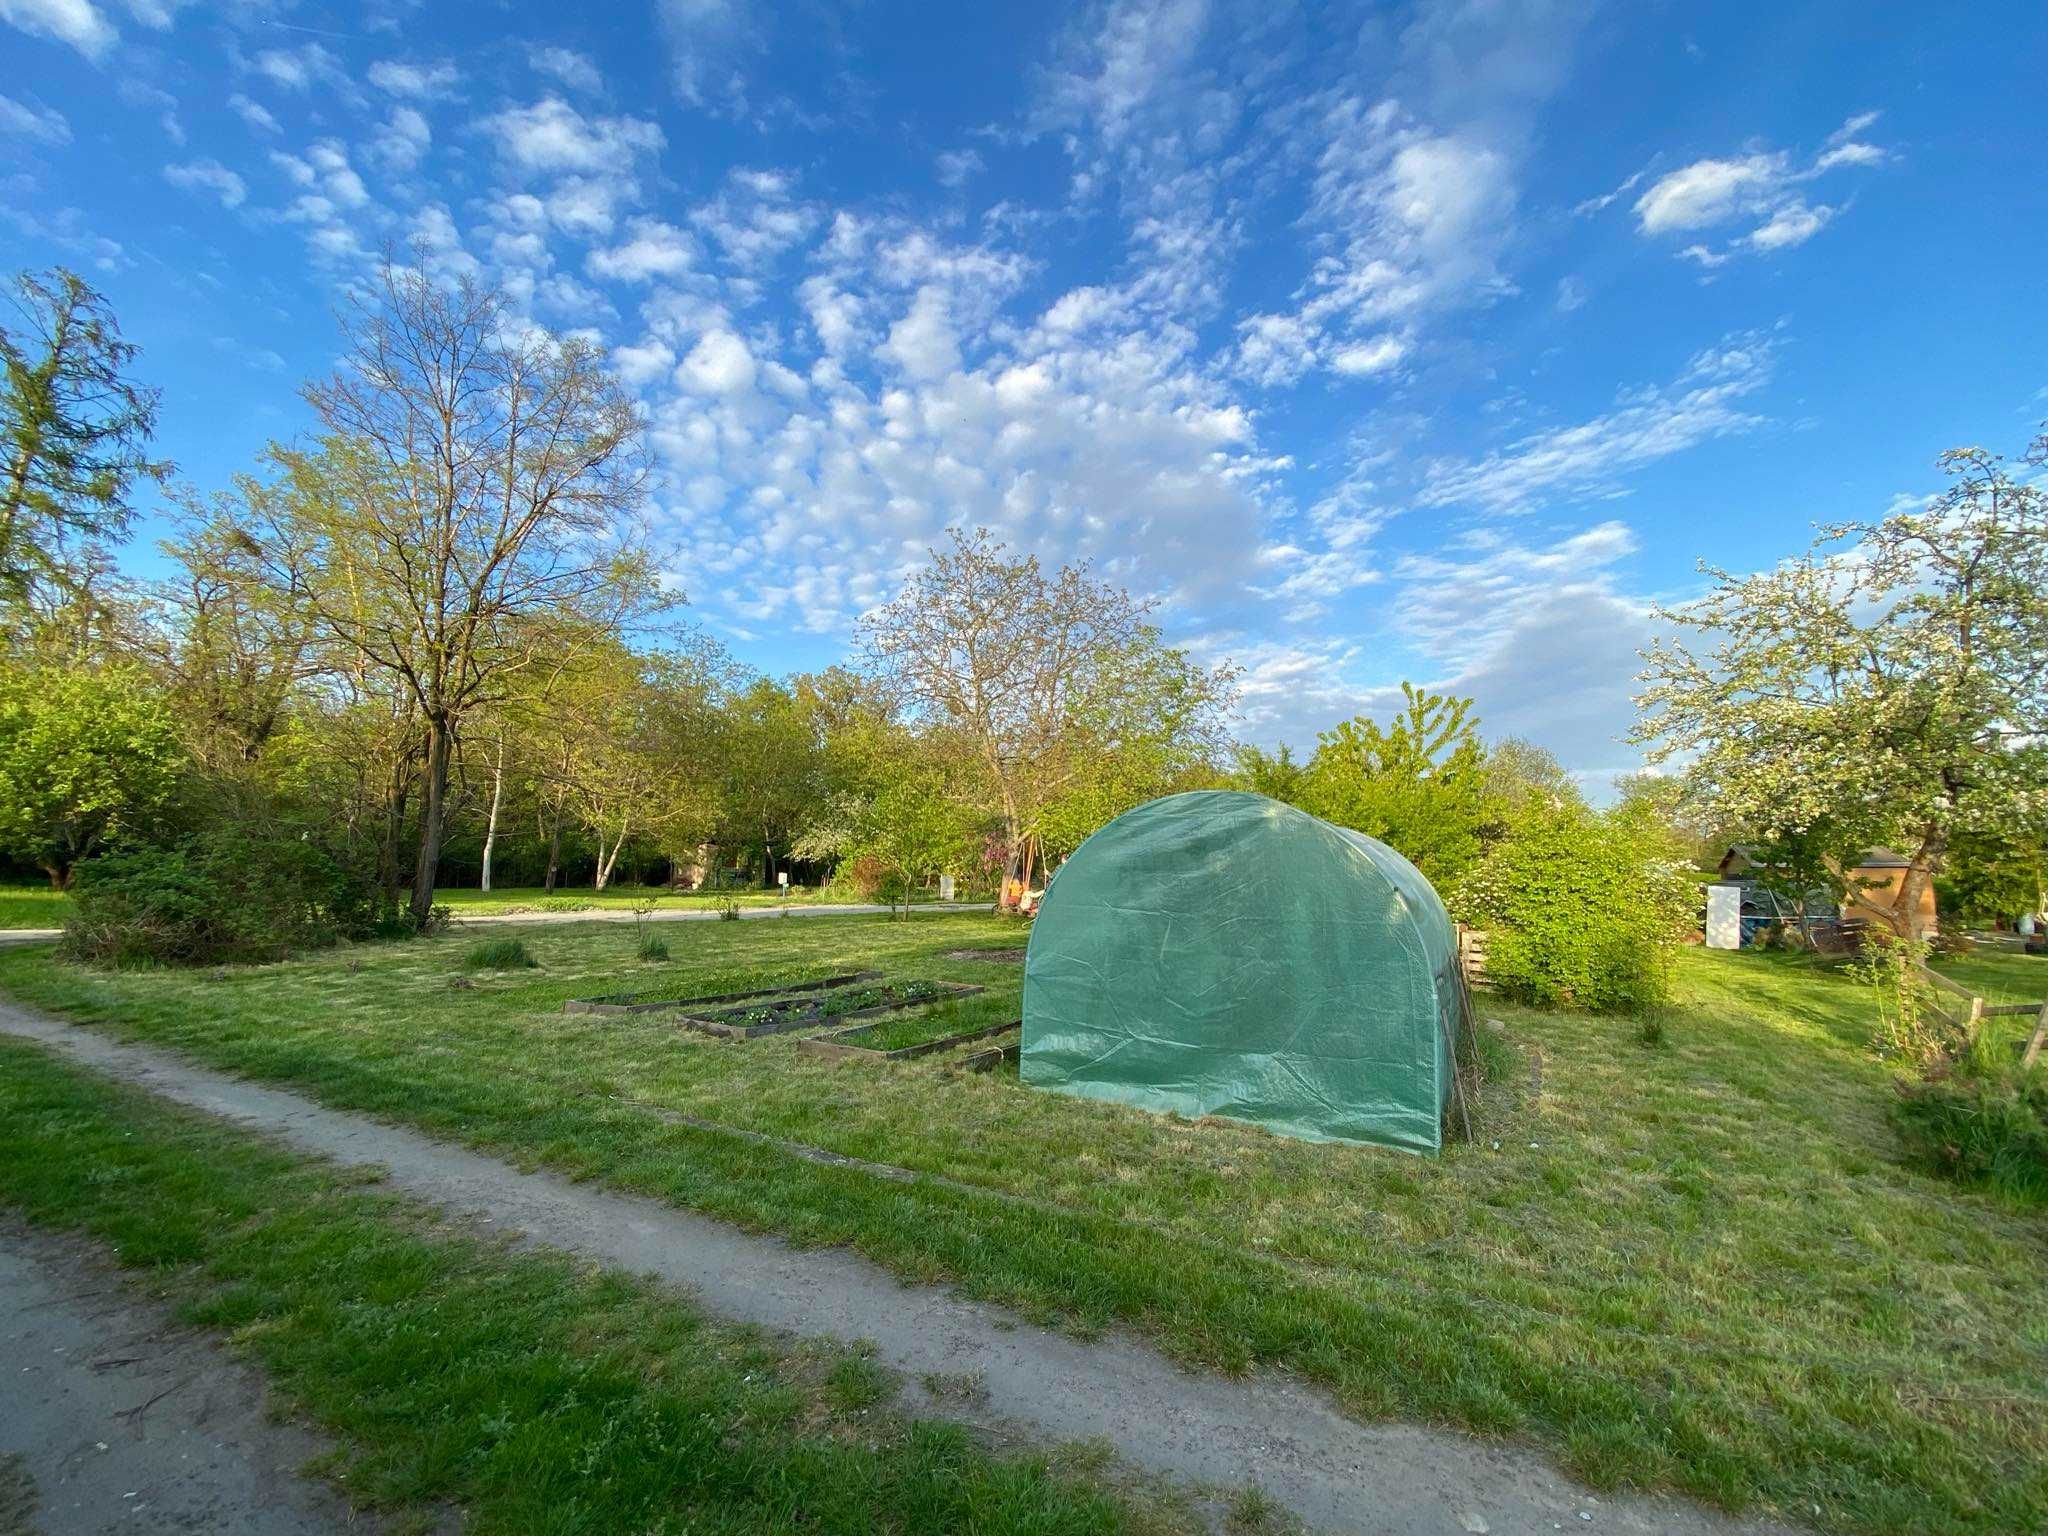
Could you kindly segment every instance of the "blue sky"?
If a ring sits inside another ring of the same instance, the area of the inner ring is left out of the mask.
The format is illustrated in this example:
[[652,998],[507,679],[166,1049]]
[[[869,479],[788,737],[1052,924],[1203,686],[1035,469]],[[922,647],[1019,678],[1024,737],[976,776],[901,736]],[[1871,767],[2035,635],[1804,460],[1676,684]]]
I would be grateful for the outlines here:
[[1628,765],[1629,680],[1655,604],[1694,591],[1696,559],[1749,570],[1797,549],[1813,522],[1873,514],[1934,489],[1933,456],[1960,442],[2016,451],[2048,410],[2048,310],[2040,303],[2048,204],[2038,92],[2048,21],[2042,6],[1699,5],[1460,0],[1383,8],[1187,0],[1001,7],[667,0],[617,6],[185,4],[175,0],[0,0],[0,267],[76,266],[109,294],[165,398],[161,445],[192,483],[213,486],[307,424],[293,387],[335,359],[334,306],[386,246],[418,243],[429,265],[489,276],[537,323],[601,336],[645,404],[661,470],[654,511],[697,620],[766,671],[821,666],[948,525],[981,523],[1054,563],[1079,557],[1151,597],[1172,639],[1245,668],[1244,737],[1301,744],[1413,677],[1475,694],[1487,733],[1529,735],[1594,781]]

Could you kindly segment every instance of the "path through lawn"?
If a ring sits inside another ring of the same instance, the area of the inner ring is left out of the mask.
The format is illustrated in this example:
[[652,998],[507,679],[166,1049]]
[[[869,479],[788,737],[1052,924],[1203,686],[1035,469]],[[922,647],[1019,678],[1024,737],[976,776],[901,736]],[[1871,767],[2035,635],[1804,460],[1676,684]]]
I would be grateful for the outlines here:
[[[672,964],[638,967],[630,928],[535,926],[524,935],[545,969],[450,989],[464,939],[345,952],[227,975],[86,975],[29,954],[0,956],[0,985],[111,1029],[444,1136],[812,1243],[846,1243],[910,1280],[940,1280],[1071,1328],[1128,1323],[1192,1363],[1287,1365],[1330,1389],[1349,1412],[1537,1436],[1598,1486],[1669,1487],[1849,1529],[2002,1532],[2048,1524],[2048,1284],[2042,1220],[1903,1168],[1885,1110],[1891,1088],[1860,1040],[1867,999],[1836,977],[1767,957],[1687,956],[1685,1007],[1653,1049],[1626,1023],[1500,1009],[1520,1064],[1485,1096],[1479,1142],[1432,1162],[1372,1150],[1288,1143],[1227,1122],[1182,1123],[1021,1089],[1010,1075],[957,1075],[934,1063],[830,1065],[777,1036],[740,1045],[684,1034],[658,1020],[563,1017],[563,997],[649,984],[671,995],[734,990],[861,968],[987,984],[962,1014],[1015,1017],[1018,968],[945,958],[948,950],[1019,943],[1019,930],[992,918],[929,916],[910,923],[857,919],[683,925],[669,932]],[[676,1114],[938,1176],[912,1185],[793,1159]],[[1532,1100],[1525,1072],[1540,1050],[1545,1092]]]

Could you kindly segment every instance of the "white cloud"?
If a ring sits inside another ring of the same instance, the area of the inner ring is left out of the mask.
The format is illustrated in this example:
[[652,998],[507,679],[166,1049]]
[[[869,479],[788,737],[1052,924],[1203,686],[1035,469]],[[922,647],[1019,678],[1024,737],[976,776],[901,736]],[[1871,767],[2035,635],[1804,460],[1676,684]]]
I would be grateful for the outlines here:
[[819,221],[817,209],[792,199],[793,178],[785,172],[739,168],[730,172],[716,199],[691,213],[692,222],[720,247],[731,264],[747,272],[760,268],[808,237]]
[[1698,353],[1673,385],[1624,394],[1613,411],[1583,423],[1533,434],[1483,458],[1432,463],[1415,505],[1426,507],[1468,505],[1494,513],[1522,512],[1556,499],[1620,494],[1622,474],[1709,440],[1754,429],[1763,419],[1743,409],[1740,402],[1767,384],[1773,365],[1773,343],[1753,334],[1727,338],[1720,346]]
[[935,173],[940,185],[950,188],[958,188],[985,169],[985,161],[973,148],[939,153],[935,161]]
[[1351,376],[1363,376],[1383,373],[1397,366],[1407,354],[1408,346],[1400,337],[1384,334],[1367,342],[1338,348],[1330,356],[1329,365],[1335,372]]
[[258,52],[249,63],[255,72],[276,84],[290,90],[304,93],[317,81],[346,86],[347,78],[334,54],[320,43],[308,42],[291,49],[271,49]]
[[52,109],[36,107],[0,94],[0,134],[20,135],[46,144],[59,145],[69,142],[71,138],[70,125],[62,114]]
[[893,325],[881,352],[912,380],[927,381],[942,377],[960,367],[959,339],[952,323],[946,292],[935,284],[920,288],[909,311]]
[[209,192],[226,208],[237,208],[246,200],[246,187],[242,177],[215,160],[203,159],[186,163],[165,165],[163,172],[166,181],[185,190]]
[[670,50],[672,83],[679,98],[690,106],[726,109],[743,105],[746,84],[739,60],[758,45],[758,27],[750,0],[657,0],[657,17]]
[[459,79],[459,73],[453,64],[446,61],[428,64],[383,59],[371,65],[367,73],[370,83],[388,94],[414,100],[430,99],[448,94]]
[[360,176],[350,164],[344,146],[335,139],[321,139],[308,146],[303,156],[274,151],[269,158],[299,187],[313,190],[320,199],[336,207],[350,209],[362,207],[369,202],[368,192]]
[[549,75],[570,89],[595,94],[603,89],[603,79],[595,63],[584,54],[565,47],[538,45],[528,48],[529,66],[538,73]]
[[242,94],[237,93],[229,96],[227,104],[251,128],[274,134],[281,131],[281,126],[276,117],[265,107]]
[[678,381],[686,388],[701,394],[729,395],[752,389],[757,376],[756,362],[744,341],[731,331],[710,332],[698,342],[677,370]]
[[1633,205],[1639,230],[1646,237],[1699,232],[1741,219],[1757,221],[1751,231],[1718,250],[1696,240],[1682,247],[1677,254],[1710,269],[1723,264],[1737,251],[1776,252],[1804,244],[1842,210],[1837,206],[1807,202],[1801,187],[1841,168],[1867,168],[1888,163],[1886,151],[1853,137],[1876,121],[1876,112],[1855,115],[1831,136],[1822,152],[1802,169],[1785,151],[1755,150],[1738,157],[1700,159],[1658,178]]
[[1838,210],[1826,205],[1809,206],[1802,201],[1795,200],[1774,211],[1768,221],[1745,237],[1745,243],[1756,250],[1771,251],[1800,245],[1817,233]]
[[118,33],[90,0],[0,0],[0,20],[25,32],[69,44],[88,57],[98,59],[117,39]]
[[694,263],[693,245],[686,233],[669,224],[653,219],[635,219],[629,227],[627,239],[614,247],[592,251],[587,261],[590,275],[607,280],[644,282],[657,278],[674,278],[690,270]]
[[660,150],[666,141],[659,127],[651,121],[627,117],[587,117],[559,97],[549,96],[530,106],[507,109],[483,120],[483,126],[496,140],[504,157],[524,171],[548,173],[581,172],[616,172],[630,165],[640,154]]
[[1780,154],[1755,154],[1736,159],[1704,159],[1659,178],[1634,204],[1640,230],[1647,235],[1694,230],[1721,223],[1739,213],[1755,211],[1781,186],[1788,172],[1785,157]]
[[391,171],[403,174],[414,169],[431,145],[432,137],[430,125],[424,115],[412,106],[400,104],[395,106],[384,124],[371,142],[371,152]]

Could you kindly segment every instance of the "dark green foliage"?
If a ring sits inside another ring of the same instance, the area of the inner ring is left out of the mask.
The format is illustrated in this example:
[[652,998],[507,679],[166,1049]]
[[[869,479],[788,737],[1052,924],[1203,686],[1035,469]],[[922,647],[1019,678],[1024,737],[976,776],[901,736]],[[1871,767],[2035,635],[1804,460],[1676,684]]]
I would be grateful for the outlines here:
[[463,965],[466,970],[504,970],[537,968],[538,962],[534,959],[521,938],[500,938],[480,942],[471,947],[464,957]]
[[1515,1001],[1601,1013],[1643,1014],[1669,1000],[1673,947],[1690,918],[1695,892],[1658,826],[1625,814],[1596,815],[1568,806],[1532,815],[1491,848],[1453,898],[1454,912],[1488,933],[1487,969],[1495,986]]
[[1893,1117],[1912,1158],[1961,1182],[1987,1187],[2029,1203],[2048,1203],[2048,1068],[2021,1072],[2014,1060],[1996,1058],[1991,1052],[2010,1050],[2009,1043],[2001,1042],[1971,1051],[1947,1074],[1902,1087]]
[[226,827],[183,848],[146,850],[91,860],[79,866],[63,943],[69,957],[99,964],[163,963],[206,964],[280,959],[296,950],[380,935],[390,925],[390,908],[371,882],[307,840],[265,837]]

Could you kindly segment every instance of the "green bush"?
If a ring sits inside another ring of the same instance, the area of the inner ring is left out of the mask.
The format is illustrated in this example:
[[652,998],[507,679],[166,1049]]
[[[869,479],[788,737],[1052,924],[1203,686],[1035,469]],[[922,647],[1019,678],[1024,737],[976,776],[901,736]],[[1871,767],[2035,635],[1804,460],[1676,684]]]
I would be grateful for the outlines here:
[[1624,812],[1594,813],[1573,806],[1539,810],[1493,845],[1453,895],[1452,907],[1463,920],[1487,931],[1487,969],[1494,985],[1512,1000],[1548,1007],[1571,1007],[1597,1013],[1647,1014],[1669,1000],[1674,949],[1690,923],[1696,890],[1662,827]]
[[144,850],[91,860],[79,866],[62,947],[70,958],[98,964],[212,964],[279,959],[296,950],[379,935],[394,928],[393,911],[371,880],[349,870],[312,842],[223,829],[182,848]]
[[1964,1183],[1987,1187],[2029,1203],[2048,1203],[2048,1067],[2022,1072],[2014,1060],[1994,1053],[2011,1050],[2009,1042],[1981,1041],[1951,1068],[1922,1082],[1901,1086],[1893,1117],[1910,1157],[1919,1164]]
[[499,938],[480,942],[472,947],[464,957],[463,965],[466,970],[501,970],[537,968],[538,963],[532,956],[521,939],[513,938]]

